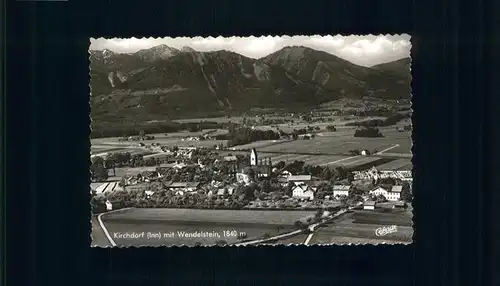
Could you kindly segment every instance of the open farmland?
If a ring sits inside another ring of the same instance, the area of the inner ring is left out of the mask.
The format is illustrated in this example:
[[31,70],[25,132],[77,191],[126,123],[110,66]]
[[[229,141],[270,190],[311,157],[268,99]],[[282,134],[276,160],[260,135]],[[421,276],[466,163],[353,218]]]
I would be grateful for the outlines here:
[[411,170],[412,166],[411,159],[400,159],[378,166],[377,168],[382,171],[391,170]]
[[[214,245],[218,241],[224,241],[229,244],[237,243],[241,241],[235,236],[225,236],[224,231],[235,231],[239,233],[245,233],[248,239],[257,239],[261,238],[265,235],[276,235],[293,230],[293,227],[289,225],[282,226],[278,229],[276,225],[256,224],[246,224],[238,225],[223,223],[213,223],[209,222],[189,223],[161,222],[124,222],[108,221],[105,223],[108,231],[112,237],[117,233],[129,233],[133,232],[140,233],[162,233],[161,239],[149,239],[146,237],[133,239],[117,238],[113,238],[116,244],[122,246],[141,246],[145,245],[150,246],[180,246],[184,245],[189,246],[195,246],[196,244],[207,245]],[[201,232],[214,233],[215,237],[180,237],[182,232],[188,233]]]
[[208,147],[212,147],[216,144],[225,143],[225,140],[216,140],[194,141],[181,140],[184,138],[200,136],[206,134],[214,136],[218,135],[227,134],[227,130],[213,129],[208,129],[197,132],[179,132],[163,134],[149,134],[155,137],[153,140],[139,141],[119,141],[120,137],[97,138],[91,139],[92,148],[96,150],[102,150],[107,148],[110,151],[117,150],[121,148],[135,148],[140,142],[150,146],[151,143],[157,143],[168,146],[185,146]]
[[303,244],[307,238],[308,234],[300,234],[289,238],[280,240],[275,242],[274,244],[277,245],[291,245],[289,244],[298,245]]
[[202,118],[178,119],[172,121],[174,122],[181,123],[193,123],[208,122],[227,123],[233,122],[235,123],[239,123],[243,122],[243,117],[238,117],[234,116],[236,117],[225,118],[227,117],[222,117]]
[[[312,244],[366,243],[409,243],[412,241],[413,231],[411,220],[411,211],[407,210],[393,210],[389,212],[375,211],[359,211],[348,213],[336,219],[326,226],[319,229],[314,235],[311,241]],[[392,226],[394,225],[397,227],[397,231],[383,236],[377,236],[375,232],[376,228]]]
[[103,146],[95,147],[97,146],[91,146],[91,154],[95,155],[96,154],[111,152],[118,152],[122,150],[127,149],[123,147]]
[[350,150],[359,149],[357,150],[366,149],[374,153],[379,152],[390,154],[394,156],[398,156],[411,158],[411,148],[412,144],[409,132],[400,132],[393,130],[381,130],[385,137],[377,138],[368,138],[354,137],[354,129],[346,131],[328,132],[319,132],[316,137],[310,140],[270,140],[260,141],[232,147],[237,150],[248,150],[254,148],[261,152],[280,153],[284,152],[288,153],[326,155],[339,155],[343,154],[348,155]]
[[[193,245],[198,242],[207,245],[213,244],[219,240],[224,240],[229,243],[235,243],[239,241],[236,237],[224,237],[224,231],[246,232],[248,239],[257,239],[266,234],[275,235],[293,230],[293,223],[303,217],[311,216],[315,212],[301,211],[251,211],[241,210],[237,211],[227,210],[206,210],[184,209],[130,209],[109,214],[102,217],[106,227],[112,236],[116,232],[142,232],[167,233],[174,232],[174,236],[155,240],[149,239],[119,239],[114,241],[119,245]],[[197,231],[218,233],[219,237],[205,238],[183,238],[178,235],[177,231],[193,232]]]
[[286,224],[292,224],[299,219],[315,213],[310,211],[261,211],[239,210],[208,210],[186,209],[131,209],[121,212],[113,213],[106,216],[106,220],[130,220],[153,221],[179,221],[186,222],[190,221],[197,222],[230,223],[242,224],[246,223],[259,224],[273,224],[277,225]]
[[103,182],[99,183],[92,183],[90,184],[90,188],[98,194],[116,191],[118,190],[122,190],[122,189],[119,185],[118,187],[118,182]]
[[[320,155],[310,154],[282,153],[260,152],[259,159],[266,161],[271,158],[273,164],[277,163],[280,161],[287,163],[291,163],[294,161],[304,161],[308,165],[314,165],[329,166],[333,167],[338,166],[342,166],[352,168],[366,164],[372,164],[376,166],[384,164],[393,159],[389,159],[378,157],[360,156],[338,155]],[[249,153],[242,151],[218,151],[219,154],[231,154],[235,155],[239,154],[246,155]]]
[[[155,171],[157,167],[155,166],[151,167],[123,167],[115,168],[115,176],[118,177],[128,176],[132,175],[136,175],[146,171]],[[112,174],[112,170],[109,171],[111,171],[110,174]]]

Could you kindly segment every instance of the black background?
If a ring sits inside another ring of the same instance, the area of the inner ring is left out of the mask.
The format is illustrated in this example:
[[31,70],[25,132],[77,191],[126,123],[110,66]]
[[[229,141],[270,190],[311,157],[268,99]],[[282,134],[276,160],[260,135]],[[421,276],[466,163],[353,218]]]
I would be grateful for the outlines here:
[[[494,31],[494,8],[489,2],[448,0],[400,1],[343,0],[339,1],[196,1],[70,0],[66,2],[23,2],[7,1],[7,166],[7,281],[20,285],[120,285],[124,282],[143,285],[306,285],[478,285],[500,285],[493,275],[495,268],[491,263],[499,254],[499,243],[491,235],[499,225],[492,217],[495,213],[492,194],[498,195],[498,153],[498,112],[499,101],[493,96],[496,88],[493,72],[499,62],[493,44],[498,42],[498,30]],[[410,246],[377,246],[192,248],[90,249],[90,212],[88,193],[89,116],[88,55],[89,37],[237,36],[335,34],[408,33],[412,35],[412,57],[414,128],[415,243]]]

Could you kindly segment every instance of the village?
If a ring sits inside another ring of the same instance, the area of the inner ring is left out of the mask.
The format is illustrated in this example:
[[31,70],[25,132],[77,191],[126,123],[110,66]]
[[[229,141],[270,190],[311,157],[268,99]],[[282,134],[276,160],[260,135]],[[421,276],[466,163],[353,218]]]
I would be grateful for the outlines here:
[[312,166],[300,161],[286,162],[272,162],[271,158],[261,159],[257,149],[251,149],[250,154],[221,152],[222,146],[217,145],[212,148],[184,147],[166,147],[156,143],[146,144],[141,141],[139,147],[155,151],[153,155],[132,155],[128,153],[110,153],[105,156],[93,156],[92,161],[92,177],[94,182],[91,189],[94,212],[103,212],[126,207],[147,208],[249,209],[300,210],[331,209],[339,207],[354,206],[368,210],[379,208],[405,208],[412,199],[411,183],[412,179],[411,171],[378,170],[374,167],[364,170],[352,171],[342,167]]

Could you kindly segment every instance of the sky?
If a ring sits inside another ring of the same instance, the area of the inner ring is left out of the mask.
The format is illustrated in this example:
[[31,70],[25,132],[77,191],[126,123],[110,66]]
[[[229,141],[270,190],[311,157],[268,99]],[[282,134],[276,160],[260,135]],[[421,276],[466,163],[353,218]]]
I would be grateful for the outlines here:
[[101,38],[91,39],[90,50],[100,50],[107,49],[117,53],[131,53],[163,44],[179,49],[183,47],[190,47],[195,50],[202,52],[220,50],[228,50],[252,58],[258,59],[287,46],[303,46],[330,53],[358,65],[367,67],[396,60],[410,56],[410,36],[406,34],[394,35],[343,36],[339,35],[333,36],[287,36],[237,37],[211,37],[205,38],[199,37],[189,38],[185,37],[177,38],[135,38],[121,39],[117,38],[109,39]]

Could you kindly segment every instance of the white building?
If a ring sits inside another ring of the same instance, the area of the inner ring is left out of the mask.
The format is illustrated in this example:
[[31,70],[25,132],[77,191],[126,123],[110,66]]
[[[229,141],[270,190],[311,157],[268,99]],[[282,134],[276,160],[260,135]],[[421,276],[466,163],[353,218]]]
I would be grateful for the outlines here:
[[182,194],[180,193],[178,194],[183,195],[186,192],[195,192],[198,190],[199,182],[172,182],[170,183],[166,183],[165,186],[171,190],[173,190],[177,195],[177,191],[182,191]]
[[388,194],[386,198],[390,201],[399,201],[401,196],[402,186],[398,186],[396,185],[392,187],[392,188]]
[[387,198],[388,194],[388,190],[380,186],[378,186],[369,192],[370,196],[371,195],[377,196],[382,195]]
[[106,205],[106,210],[109,211],[113,210],[113,208],[112,203],[108,200],[107,199],[105,203]]
[[236,162],[238,160],[237,156],[233,156],[235,155],[231,156],[225,156],[223,159],[224,161],[229,162]]
[[395,185],[389,190],[386,189],[382,187],[377,187],[371,191],[370,192],[371,195],[373,195],[377,196],[382,195],[389,201],[399,201],[401,196],[402,186]]
[[366,201],[364,204],[363,209],[368,210],[374,210],[376,205],[376,202],[372,201]]
[[343,196],[347,196],[349,195],[350,187],[349,185],[334,185],[333,190],[333,195],[334,197]]
[[301,199],[306,199],[313,200],[314,198],[314,196],[315,188],[307,186],[308,185],[303,184],[301,185],[297,185],[293,188],[292,193],[292,197],[298,198]]
[[312,176],[310,175],[292,175],[288,176],[288,182],[291,182],[295,184],[296,186],[309,183],[312,180]]
[[251,180],[249,176],[247,174],[241,173],[237,173],[236,176],[237,182],[240,183],[247,185],[250,184]]

